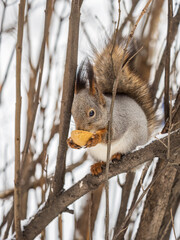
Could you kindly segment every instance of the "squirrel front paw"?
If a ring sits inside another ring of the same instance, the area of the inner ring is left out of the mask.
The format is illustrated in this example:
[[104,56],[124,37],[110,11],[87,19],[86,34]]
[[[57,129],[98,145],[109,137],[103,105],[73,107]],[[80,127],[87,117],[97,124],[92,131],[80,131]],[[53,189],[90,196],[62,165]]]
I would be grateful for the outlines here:
[[75,143],[74,142],[70,136],[67,140],[67,142],[68,146],[74,149],[79,149],[82,147],[80,146]]
[[92,136],[87,142],[85,146],[87,148],[95,146],[99,143],[101,142],[101,136],[100,135],[95,133],[95,134],[92,135]]
[[87,142],[85,146],[87,148],[92,147],[97,145],[97,144],[102,142],[102,139],[104,135],[107,131],[106,129],[102,129],[98,130],[96,133],[95,132],[92,136]]
[[91,166],[91,172],[93,176],[97,176],[102,173],[103,167],[105,167],[106,163],[105,165],[105,162],[101,161],[101,162],[96,163]]

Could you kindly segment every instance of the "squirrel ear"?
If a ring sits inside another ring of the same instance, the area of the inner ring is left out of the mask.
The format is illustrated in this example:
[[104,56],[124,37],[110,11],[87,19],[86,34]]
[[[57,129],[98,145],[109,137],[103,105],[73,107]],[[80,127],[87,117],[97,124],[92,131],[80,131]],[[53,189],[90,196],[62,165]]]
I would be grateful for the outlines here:
[[93,66],[92,65],[88,59],[85,59],[81,64],[78,70],[76,79],[75,88],[75,94],[77,94],[80,90],[88,88],[87,87],[87,83],[89,80],[89,93],[94,96],[96,97],[100,104],[105,105],[105,100],[103,95],[98,88],[94,74]]
[[85,59],[80,65],[80,66],[77,73],[75,87],[75,93],[77,93],[81,90],[86,88],[87,86],[88,81],[89,81],[89,85],[90,93],[95,94],[94,81],[94,74],[92,65],[89,60],[90,59]]
[[93,67],[89,60],[88,59],[86,67],[87,75],[89,82],[89,90],[91,95],[95,95],[97,91],[97,86],[95,78],[94,73]]
[[75,94],[76,94],[81,90],[86,88],[86,79],[84,71],[84,62],[82,62],[78,70],[76,78],[75,87]]
[[99,103],[103,105],[104,107],[105,103],[105,100],[103,95],[100,91],[97,84],[96,79],[94,75],[94,72],[92,64],[88,61],[87,66],[87,72],[89,83],[89,88],[90,94],[95,96],[98,99]]

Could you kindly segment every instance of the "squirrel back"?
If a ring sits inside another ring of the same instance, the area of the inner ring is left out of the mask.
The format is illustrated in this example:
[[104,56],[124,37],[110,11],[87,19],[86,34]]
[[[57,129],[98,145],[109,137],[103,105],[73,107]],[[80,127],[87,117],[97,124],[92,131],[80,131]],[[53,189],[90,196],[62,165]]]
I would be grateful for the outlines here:
[[[116,78],[118,78],[118,82],[117,93],[122,93],[127,95],[136,101],[142,108],[147,118],[148,126],[148,135],[151,136],[156,124],[155,115],[155,111],[153,105],[153,100],[150,91],[148,83],[144,79],[140,78],[136,72],[130,66],[132,61],[134,61],[133,57],[135,53],[135,49],[131,48],[124,56],[124,50],[122,46],[117,44],[113,45],[112,41],[109,42],[100,53],[95,52],[94,65],[93,69],[96,77],[96,81],[99,89],[103,94],[112,94],[113,85]],[[122,69],[119,67],[122,66]]]

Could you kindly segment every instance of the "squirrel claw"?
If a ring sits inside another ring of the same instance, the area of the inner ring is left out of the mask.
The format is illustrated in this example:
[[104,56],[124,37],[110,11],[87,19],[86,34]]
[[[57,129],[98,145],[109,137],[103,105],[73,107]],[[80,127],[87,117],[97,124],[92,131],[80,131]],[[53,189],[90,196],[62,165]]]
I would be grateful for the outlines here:
[[98,134],[93,134],[93,135],[87,142],[85,146],[85,148],[87,148],[95,146],[100,142],[101,142],[101,136]]
[[118,162],[120,161],[122,156],[124,156],[120,153],[117,153],[113,155],[111,159],[113,163]]
[[68,146],[74,149],[79,149],[82,147],[80,146],[75,143],[74,142],[70,136],[67,140],[67,142]]
[[105,166],[105,162],[101,161],[101,162],[96,163],[91,166],[91,172],[93,176],[97,176],[101,174],[103,169],[103,166]]

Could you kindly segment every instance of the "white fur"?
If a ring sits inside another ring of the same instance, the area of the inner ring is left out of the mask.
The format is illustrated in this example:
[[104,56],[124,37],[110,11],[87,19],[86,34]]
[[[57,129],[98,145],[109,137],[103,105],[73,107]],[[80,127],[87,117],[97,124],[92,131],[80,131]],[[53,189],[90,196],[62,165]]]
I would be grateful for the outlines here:
[[[115,153],[119,153],[124,154],[134,149],[131,149],[132,144],[133,140],[132,132],[133,131],[129,130],[119,139],[112,142],[111,144],[110,159]],[[107,159],[107,144],[103,143],[100,143],[95,146],[88,149],[88,153],[96,160],[99,161],[106,161]]]

